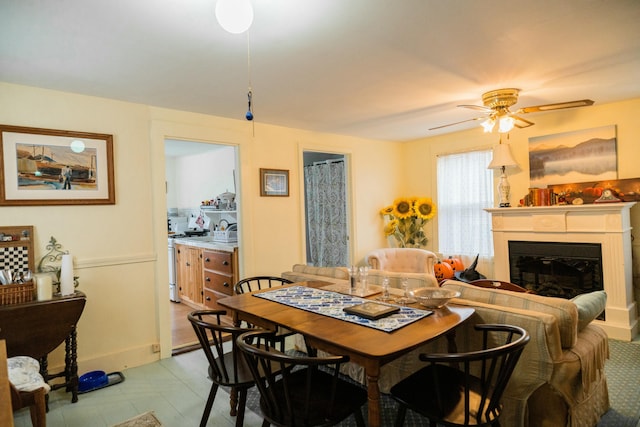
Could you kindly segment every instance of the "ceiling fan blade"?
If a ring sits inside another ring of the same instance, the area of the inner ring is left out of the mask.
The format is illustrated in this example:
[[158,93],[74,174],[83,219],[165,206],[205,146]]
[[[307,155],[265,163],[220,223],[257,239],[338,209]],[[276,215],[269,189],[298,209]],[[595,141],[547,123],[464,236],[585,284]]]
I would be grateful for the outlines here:
[[487,118],[483,117],[477,117],[475,118],[469,119],[453,123],[443,125],[431,128],[428,129],[431,130],[435,130],[440,129],[446,127],[452,126],[471,121],[483,120]]
[[541,105],[521,108],[515,112],[521,114],[561,109],[570,108],[589,106],[594,104],[594,101],[589,99],[580,100],[565,102]]
[[461,104],[463,105],[457,105],[457,107],[467,108],[482,111],[487,113],[491,113],[494,111],[490,108],[485,106],[471,105],[465,104]]
[[510,116],[516,120],[514,126],[520,128],[525,128],[534,125],[534,123],[521,117],[514,114],[510,114]]

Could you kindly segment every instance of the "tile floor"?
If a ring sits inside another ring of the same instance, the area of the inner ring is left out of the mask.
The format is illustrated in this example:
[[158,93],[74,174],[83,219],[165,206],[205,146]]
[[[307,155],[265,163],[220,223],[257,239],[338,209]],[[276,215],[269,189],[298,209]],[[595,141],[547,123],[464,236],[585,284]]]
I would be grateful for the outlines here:
[[[50,410],[47,415],[47,427],[108,427],[148,411],[154,411],[165,427],[179,427],[198,426],[210,387],[206,372],[207,362],[202,351],[198,350],[135,368],[124,370],[125,382],[80,395],[78,402],[73,405],[70,401],[70,395],[61,389],[50,393]],[[229,416],[229,395],[223,390],[219,390],[207,426],[225,427],[235,425],[235,417]],[[15,414],[15,427],[31,427],[29,412],[26,408]],[[262,418],[247,409],[244,426],[261,426]]]

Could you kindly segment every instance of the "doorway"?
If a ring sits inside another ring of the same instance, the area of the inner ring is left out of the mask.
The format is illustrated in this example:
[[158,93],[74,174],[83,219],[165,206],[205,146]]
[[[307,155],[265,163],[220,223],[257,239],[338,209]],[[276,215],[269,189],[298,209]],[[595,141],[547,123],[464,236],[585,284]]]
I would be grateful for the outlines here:
[[344,154],[309,151],[303,151],[304,174],[306,251],[307,265],[330,267],[350,265],[349,220],[347,197],[348,179],[346,158]]
[[[184,231],[197,226],[211,231],[222,221],[236,223],[240,232],[241,228],[239,211],[241,207],[239,197],[235,198],[233,210],[222,210],[208,209],[208,204],[224,193],[238,194],[236,175],[238,160],[238,147],[233,145],[173,139],[164,139],[165,158],[166,204],[168,232],[171,236],[184,235]],[[170,300],[169,306],[170,314],[172,355],[198,347],[197,340],[186,314],[196,309],[205,308],[188,304],[170,291],[173,282],[175,288],[175,265],[173,274],[168,264],[169,276],[167,296]],[[179,242],[180,238],[169,238],[169,252],[171,253],[172,243]],[[170,265],[173,257],[169,254]],[[199,222],[200,217],[204,222]]]

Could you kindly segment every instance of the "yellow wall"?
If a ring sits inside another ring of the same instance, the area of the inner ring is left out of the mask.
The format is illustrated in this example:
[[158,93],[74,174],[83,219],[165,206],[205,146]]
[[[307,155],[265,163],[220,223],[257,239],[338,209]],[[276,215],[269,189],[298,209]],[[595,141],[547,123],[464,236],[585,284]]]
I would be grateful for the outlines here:
[[[348,159],[352,216],[358,219],[352,225],[353,259],[357,262],[371,249],[385,245],[378,211],[400,195],[423,195],[435,197],[435,155],[440,152],[455,151],[475,146],[489,147],[498,140],[482,133],[479,129],[405,143],[382,142],[265,125],[257,121],[252,123],[73,94],[0,83],[0,124],[114,134],[116,205],[69,206],[0,207],[0,225],[35,225],[36,260],[42,255],[50,236],[55,236],[65,249],[73,253],[81,289],[89,298],[79,325],[78,350],[80,372],[96,369],[115,371],[170,356],[170,338],[167,263],[164,139],[169,138],[237,145],[239,150],[239,179],[237,193],[242,206],[241,275],[277,274],[305,260],[303,224],[302,167],[302,150],[346,153]],[[536,126],[512,134],[513,153],[524,171],[510,173],[514,197],[520,197],[528,189],[527,137],[613,124],[617,124],[620,179],[639,176],[637,142],[640,124],[632,112],[640,110],[640,99],[626,102],[535,116]],[[259,197],[259,171],[261,167],[290,170],[290,198]],[[437,248],[435,228],[427,231],[433,249]],[[62,363],[59,350],[50,361],[52,368]],[[161,354],[151,352],[153,343],[161,343]]]
[[[164,139],[171,138],[236,145],[240,148],[238,195],[242,204],[241,271],[243,275],[278,274],[305,260],[301,186],[302,150],[313,150],[344,153],[348,155],[353,196],[351,208],[359,220],[353,225],[354,259],[359,261],[367,251],[384,244],[377,211],[394,197],[401,182],[401,157],[395,144],[264,125],[256,121],[254,137],[251,123],[80,95],[0,83],[0,124],[114,134],[116,205],[71,206],[0,207],[0,225],[35,225],[36,260],[43,255],[49,238],[53,236],[74,255],[76,272],[80,279],[80,289],[87,294],[88,302],[79,325],[78,352],[80,373],[95,369],[114,371],[156,360],[160,355],[152,352],[152,344],[160,343],[163,357],[170,356],[170,337],[167,259]],[[291,189],[289,198],[259,197],[259,167],[290,169]],[[55,368],[62,363],[61,350],[51,356],[50,365]]]

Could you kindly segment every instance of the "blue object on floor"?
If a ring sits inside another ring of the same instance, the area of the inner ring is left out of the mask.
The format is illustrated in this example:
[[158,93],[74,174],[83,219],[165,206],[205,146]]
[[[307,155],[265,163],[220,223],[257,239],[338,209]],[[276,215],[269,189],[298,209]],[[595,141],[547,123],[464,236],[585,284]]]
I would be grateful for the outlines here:
[[107,374],[103,371],[91,371],[79,377],[78,393],[81,394],[93,391],[112,385],[117,384],[124,381],[124,375],[120,372],[116,372]]

